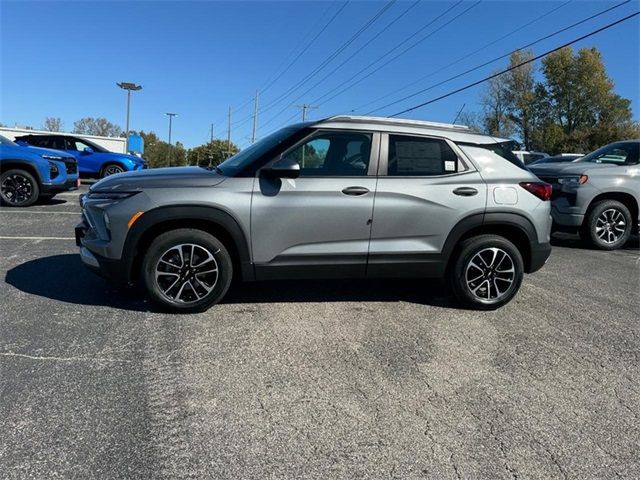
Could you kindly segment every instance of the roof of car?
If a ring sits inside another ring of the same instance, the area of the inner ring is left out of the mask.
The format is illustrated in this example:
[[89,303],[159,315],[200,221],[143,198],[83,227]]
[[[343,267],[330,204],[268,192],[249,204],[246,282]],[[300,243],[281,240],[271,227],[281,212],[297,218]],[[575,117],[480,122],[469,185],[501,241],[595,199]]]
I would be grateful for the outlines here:
[[472,131],[468,126],[418,120],[400,119],[388,117],[337,115],[316,122],[312,125],[336,128],[379,130],[382,126],[387,131],[395,133],[424,134],[449,138],[454,141],[481,144],[511,142],[511,139],[493,137]]

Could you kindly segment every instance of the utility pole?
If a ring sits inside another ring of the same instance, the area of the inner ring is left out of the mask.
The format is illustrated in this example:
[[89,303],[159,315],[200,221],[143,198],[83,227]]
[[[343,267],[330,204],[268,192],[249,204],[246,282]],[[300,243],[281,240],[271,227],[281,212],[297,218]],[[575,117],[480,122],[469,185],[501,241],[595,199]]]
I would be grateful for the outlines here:
[[317,109],[319,107],[308,104],[298,104],[300,105],[296,105],[296,107],[301,109],[302,111],[302,121],[305,122],[307,117],[307,113],[308,111],[313,109]]
[[209,162],[208,167],[210,168],[212,167],[213,149],[213,139],[214,125],[215,124],[211,123],[210,136],[209,155]]
[[452,122],[455,126],[456,122],[464,109],[466,105],[466,103],[463,103],[462,107],[460,109]]
[[231,125],[232,111],[231,106],[229,106],[228,115],[228,129],[227,148],[227,158],[231,156]]
[[129,125],[130,109],[130,105],[131,91],[138,91],[142,89],[142,85],[136,85],[135,83],[127,82],[121,82],[115,84],[122,89],[127,91],[127,102],[126,125],[126,132],[125,153],[129,153]]
[[254,142],[255,144],[256,138],[258,112],[259,90],[256,90],[254,107],[253,122],[253,127],[251,141],[252,145]]
[[178,115],[175,113],[170,113],[168,112],[164,114],[169,117],[169,136],[168,141],[169,145],[168,164],[169,168],[171,166],[172,154],[172,150],[173,150],[171,141],[172,125],[172,118]]

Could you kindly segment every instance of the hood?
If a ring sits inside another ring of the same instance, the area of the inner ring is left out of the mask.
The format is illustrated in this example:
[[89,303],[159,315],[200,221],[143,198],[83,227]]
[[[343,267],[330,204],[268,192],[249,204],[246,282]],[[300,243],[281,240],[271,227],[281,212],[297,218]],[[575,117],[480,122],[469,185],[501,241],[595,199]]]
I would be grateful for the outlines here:
[[65,159],[65,161],[71,161],[71,160],[75,161],[74,157],[63,152],[62,151],[36,147],[28,145],[27,147],[26,145],[21,148],[24,148],[31,152],[36,154],[40,156],[46,155],[54,157],[60,157]]
[[94,155],[105,155],[109,157],[111,159],[119,159],[128,160],[141,163],[143,163],[146,161],[144,159],[135,155],[115,153],[111,152],[95,152]]
[[552,176],[575,175],[581,175],[590,170],[612,168],[616,169],[621,167],[615,165],[607,164],[601,164],[590,162],[570,162],[566,163],[546,163],[529,166],[529,170],[537,176]]
[[90,192],[99,191],[139,191],[148,188],[175,188],[208,187],[214,186],[224,181],[226,177],[220,175],[213,170],[209,170],[201,167],[172,167],[166,168],[150,169],[126,172],[109,176],[100,180],[90,188]]

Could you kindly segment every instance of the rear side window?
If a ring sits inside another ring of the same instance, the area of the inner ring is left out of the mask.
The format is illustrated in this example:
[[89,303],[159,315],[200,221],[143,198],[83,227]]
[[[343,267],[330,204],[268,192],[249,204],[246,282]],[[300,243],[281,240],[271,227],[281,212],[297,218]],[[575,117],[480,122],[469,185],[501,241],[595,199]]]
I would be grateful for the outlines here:
[[456,144],[461,147],[468,146],[472,147],[481,148],[490,151],[499,156],[503,158],[512,164],[524,170],[527,170],[523,162],[512,152],[509,145],[511,142],[500,143],[482,144],[478,144],[461,142]]
[[455,173],[457,169],[458,157],[445,140],[429,138],[398,135],[389,135],[388,176],[434,176]]

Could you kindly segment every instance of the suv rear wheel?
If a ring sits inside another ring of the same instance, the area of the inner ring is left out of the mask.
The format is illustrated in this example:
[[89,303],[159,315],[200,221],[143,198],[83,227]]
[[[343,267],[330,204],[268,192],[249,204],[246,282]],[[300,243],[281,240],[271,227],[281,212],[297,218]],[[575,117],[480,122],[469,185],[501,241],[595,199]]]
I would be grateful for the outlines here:
[[24,207],[32,205],[38,199],[39,191],[39,187],[38,183],[32,175],[26,171],[18,169],[13,169],[5,172],[0,176],[0,203],[16,207]]
[[120,173],[122,173],[126,170],[120,165],[116,164],[111,163],[113,164],[108,164],[103,167],[101,174],[101,178]]
[[204,311],[221,300],[229,288],[233,272],[231,257],[222,242],[204,231],[192,229],[178,229],[161,234],[152,242],[143,260],[143,277],[146,288],[153,301],[170,310],[186,313]]
[[630,237],[632,226],[631,214],[628,208],[620,202],[613,200],[604,200],[595,204],[585,219],[581,232],[581,237],[590,243],[595,247],[604,250],[613,250],[622,247]]
[[514,244],[503,237],[496,235],[480,235],[463,241],[460,245],[457,256],[449,272],[449,279],[451,287],[456,297],[463,303],[475,309],[489,310],[498,308],[509,302],[518,291],[522,282],[524,270],[522,256]]

